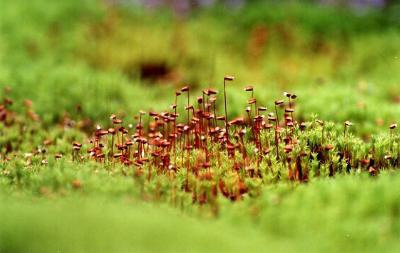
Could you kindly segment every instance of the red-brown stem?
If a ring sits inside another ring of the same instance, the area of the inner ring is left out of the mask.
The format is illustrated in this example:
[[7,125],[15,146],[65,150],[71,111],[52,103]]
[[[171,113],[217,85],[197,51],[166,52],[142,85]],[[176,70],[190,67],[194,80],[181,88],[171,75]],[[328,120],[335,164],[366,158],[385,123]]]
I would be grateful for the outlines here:
[[[291,99],[289,96],[289,108],[292,109]],[[294,121],[293,112],[291,112],[291,116],[293,123]]]
[[252,132],[253,137],[254,139],[255,144],[256,142],[256,136],[254,126],[253,121],[251,117],[251,110],[247,112],[248,116],[248,118]]
[[216,109],[215,102],[213,102],[213,106],[214,120],[214,128],[217,127],[217,122],[216,117],[217,117],[216,113]]
[[226,81],[224,77],[224,101],[225,117],[225,127],[226,133],[225,132],[227,140],[227,141],[229,140],[228,123],[228,119],[227,114],[228,116],[227,110],[227,106],[226,89]]
[[279,146],[278,133],[276,128],[275,131],[275,138],[276,152],[276,156],[279,161]]
[[[189,93],[190,91],[188,88],[187,93],[187,108],[189,108],[190,102],[190,97]],[[190,116],[189,109],[186,111],[188,111],[187,114],[187,124],[189,127],[190,120]]]
[[113,147],[114,149],[114,134],[112,134],[111,147],[111,158],[113,159],[114,152]]
[[139,136],[140,140],[138,144],[138,156],[139,160],[141,159],[142,149],[142,143],[141,141],[142,133],[141,129],[142,131],[141,120],[141,115],[139,112]]
[[184,150],[185,142],[186,135],[187,134],[183,133],[183,141],[181,141],[182,145],[181,146],[181,155],[182,153],[181,160],[182,160],[181,162],[181,166],[183,169],[184,165],[184,152],[185,154]]
[[174,147],[174,165],[177,166],[176,164],[177,160],[176,151],[176,146],[177,132],[176,125],[177,109],[177,97],[179,96],[175,96],[175,102],[174,115],[173,119],[174,117],[174,129],[173,133],[174,137],[173,139]]
[[277,108],[275,104],[276,119],[276,129],[278,127],[279,123],[279,118]]
[[276,103],[275,106],[276,117],[275,130],[275,137],[276,153],[276,157],[279,161],[279,145],[278,132],[279,118]]
[[247,166],[247,153],[246,148],[244,142],[243,135],[238,136],[240,137],[240,139],[242,147],[242,157],[245,163],[245,166]]

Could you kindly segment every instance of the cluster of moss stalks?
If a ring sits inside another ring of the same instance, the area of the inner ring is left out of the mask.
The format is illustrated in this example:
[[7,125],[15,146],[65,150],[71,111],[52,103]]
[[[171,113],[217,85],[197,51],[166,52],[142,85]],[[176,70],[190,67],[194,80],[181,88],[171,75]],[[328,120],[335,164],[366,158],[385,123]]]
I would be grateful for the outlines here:
[[[172,106],[163,112],[141,111],[135,117],[137,125],[127,124],[115,114],[111,115],[109,128],[96,127],[93,134],[83,135],[81,129],[87,128],[87,119],[74,120],[66,116],[60,123],[61,127],[51,131],[41,129],[39,116],[34,113],[31,101],[25,101],[26,114],[20,115],[12,111],[13,100],[4,98],[0,106],[0,150],[3,175],[21,177],[18,173],[10,173],[11,168],[8,164],[17,159],[24,161],[24,166],[29,167],[34,165],[49,166],[49,161],[77,164],[96,163],[96,172],[99,168],[113,172],[118,171],[125,176],[132,177],[140,184],[143,191],[149,185],[153,185],[151,194],[159,196],[165,195],[174,196],[178,192],[190,193],[195,204],[215,203],[217,196],[221,195],[233,201],[240,200],[244,195],[255,196],[260,194],[262,185],[269,184],[283,180],[298,183],[304,183],[319,177],[333,177],[338,174],[355,173],[368,173],[372,176],[376,176],[383,170],[396,169],[399,165],[399,138],[396,132],[397,124],[389,125],[389,133],[374,136],[366,142],[351,133],[355,127],[349,120],[340,125],[313,118],[308,121],[300,122],[296,117],[297,95],[285,92],[283,99],[274,101],[272,108],[268,108],[259,103],[253,86],[245,86],[244,91],[248,105],[244,110],[244,116],[228,119],[229,103],[226,93],[229,82],[235,81],[233,76],[224,76],[222,97],[217,90],[210,88],[206,89],[192,102],[188,85],[175,92]],[[71,183],[77,188],[81,187],[81,182],[76,180]]]

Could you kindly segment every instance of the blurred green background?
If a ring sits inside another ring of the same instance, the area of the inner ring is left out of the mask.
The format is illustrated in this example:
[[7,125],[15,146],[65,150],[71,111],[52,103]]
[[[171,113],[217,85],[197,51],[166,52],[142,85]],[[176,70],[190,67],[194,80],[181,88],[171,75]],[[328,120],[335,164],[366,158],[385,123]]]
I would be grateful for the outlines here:
[[397,120],[400,113],[400,9],[397,1],[175,1],[154,0],[150,1],[91,1],[42,1],[2,0],[0,20],[0,87],[10,86],[14,90],[9,96],[16,99],[16,108],[22,108],[22,99],[33,99],[35,109],[46,124],[56,123],[65,112],[74,114],[78,104],[82,106],[84,115],[98,122],[105,122],[111,113],[123,113],[131,118],[138,110],[163,109],[173,103],[174,90],[187,84],[199,90],[205,87],[221,88],[223,76],[229,74],[236,76],[236,80],[228,90],[231,116],[241,114],[246,102],[242,90],[245,85],[251,84],[256,87],[256,96],[262,105],[270,106],[285,90],[299,94],[298,106],[299,116],[306,119],[312,114],[316,114],[323,119],[337,121],[351,120],[358,123],[358,129],[366,136]]

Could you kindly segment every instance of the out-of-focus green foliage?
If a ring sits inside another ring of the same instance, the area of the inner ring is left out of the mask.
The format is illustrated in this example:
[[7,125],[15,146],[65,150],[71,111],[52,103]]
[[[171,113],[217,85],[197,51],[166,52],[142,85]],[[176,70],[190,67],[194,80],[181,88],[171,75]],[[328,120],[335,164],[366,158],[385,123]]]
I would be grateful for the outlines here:
[[[374,252],[378,251],[397,252],[399,246],[397,239],[399,235],[399,194],[395,190],[399,185],[399,176],[395,172],[383,173],[378,179],[364,176],[341,177],[315,181],[307,185],[298,186],[281,184],[263,187],[261,198],[246,198],[240,202],[232,204],[220,198],[221,209],[218,218],[207,218],[207,207],[199,208],[190,204],[190,196],[182,196],[180,201],[184,203],[181,208],[187,215],[180,214],[179,207],[172,209],[164,204],[146,204],[133,189],[131,179],[117,174],[112,176],[101,170],[96,175],[97,167],[85,165],[74,168],[67,165],[43,169],[33,167],[41,170],[37,178],[32,178],[33,182],[39,180],[55,182],[55,176],[59,183],[58,188],[53,191],[50,185],[43,186],[39,195],[27,188],[22,192],[5,188],[5,181],[1,180],[0,231],[0,252],[21,252],[28,249],[32,252],[52,252],[56,251],[81,252],[96,252],[106,250],[121,252],[135,250],[146,252],[174,252],[178,250],[193,252],[241,252],[246,250],[261,252],[322,252],[353,251]],[[69,178],[74,171],[78,172],[77,176],[82,180],[83,188],[73,190]]]
[[[299,107],[302,116],[309,117],[311,113],[317,113],[322,118],[337,121],[351,119],[361,124],[360,131],[366,133],[379,130],[375,121],[383,121],[385,126],[396,119],[394,115],[399,115],[399,94],[400,40],[398,25],[390,18],[393,14],[377,11],[358,13],[344,9],[311,5],[287,4],[250,4],[239,10],[227,10],[217,6],[210,9],[194,12],[192,16],[177,18],[164,10],[148,12],[142,7],[123,5],[109,5],[95,1],[68,1],[64,3],[41,1],[32,1],[28,6],[19,1],[5,1],[2,7],[0,46],[0,87],[10,86],[15,89],[10,96],[20,99],[29,98],[33,100],[36,110],[48,124],[58,120],[64,112],[74,113],[76,105],[82,105],[84,114],[98,122],[111,113],[124,112],[130,116],[140,109],[161,109],[172,103],[170,99],[174,89],[188,83],[195,87],[221,87],[221,77],[228,73],[236,76],[237,80],[227,94],[237,104],[231,111],[232,116],[242,113],[240,88],[249,83],[256,85],[258,100],[268,105],[284,90],[296,91],[300,96]],[[163,75],[150,78],[139,71],[150,64],[163,69]]]

